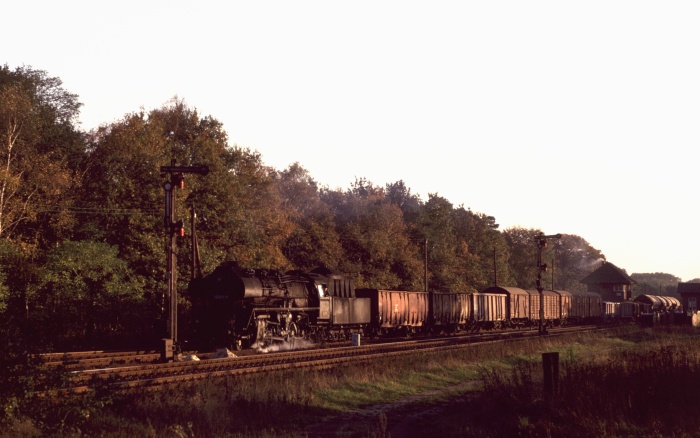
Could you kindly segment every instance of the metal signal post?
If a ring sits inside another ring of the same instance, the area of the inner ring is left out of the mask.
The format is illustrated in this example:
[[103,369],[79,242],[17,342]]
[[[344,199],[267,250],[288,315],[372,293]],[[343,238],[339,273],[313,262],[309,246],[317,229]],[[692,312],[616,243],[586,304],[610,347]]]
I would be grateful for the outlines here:
[[562,234],[550,235],[545,235],[541,233],[534,237],[535,239],[538,250],[537,261],[538,273],[536,282],[537,290],[539,294],[540,303],[539,310],[540,321],[539,322],[539,334],[542,335],[546,334],[545,321],[545,316],[543,287],[541,283],[542,273],[547,271],[547,264],[542,262],[542,250],[547,246],[547,239],[558,239],[562,237]]
[[174,192],[175,188],[184,189],[184,173],[194,173],[202,175],[206,175],[209,171],[207,166],[177,166],[174,159],[171,166],[161,166],[160,171],[170,174],[170,180],[165,182],[163,186],[165,193],[165,206],[164,225],[169,238],[169,243],[166,248],[167,258],[166,278],[167,288],[166,304],[167,310],[166,314],[167,326],[161,357],[162,361],[170,361],[174,359],[175,353],[179,348],[177,334],[177,238],[184,236],[184,222],[176,219]]

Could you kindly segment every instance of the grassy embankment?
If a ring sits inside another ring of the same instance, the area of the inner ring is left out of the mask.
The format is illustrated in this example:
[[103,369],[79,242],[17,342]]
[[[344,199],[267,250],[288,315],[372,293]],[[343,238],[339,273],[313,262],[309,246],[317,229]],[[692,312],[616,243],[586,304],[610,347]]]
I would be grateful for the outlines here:
[[[696,398],[700,389],[700,344],[697,331],[690,328],[644,330],[625,328],[612,335],[588,334],[564,338],[544,337],[513,344],[491,344],[448,353],[420,354],[320,372],[309,371],[277,373],[249,378],[233,378],[200,384],[195,387],[126,398],[95,394],[49,409],[38,404],[33,418],[16,419],[5,431],[14,436],[29,436],[42,430],[65,436],[167,436],[200,437],[227,436],[256,437],[333,436],[383,437],[388,436],[554,436],[579,437],[602,436],[696,436],[699,429]],[[541,353],[556,351],[560,354],[559,391],[551,404],[543,399]]]

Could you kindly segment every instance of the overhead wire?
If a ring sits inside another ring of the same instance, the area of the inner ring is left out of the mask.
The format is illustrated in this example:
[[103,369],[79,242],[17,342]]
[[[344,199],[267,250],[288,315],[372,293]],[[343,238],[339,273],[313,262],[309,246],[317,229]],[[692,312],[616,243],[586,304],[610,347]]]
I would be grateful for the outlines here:
[[65,207],[56,205],[58,206],[49,206],[39,207],[36,211],[43,213],[60,213],[65,212],[73,214],[90,215],[138,215],[163,214],[162,209],[148,208],[117,208],[95,207]]

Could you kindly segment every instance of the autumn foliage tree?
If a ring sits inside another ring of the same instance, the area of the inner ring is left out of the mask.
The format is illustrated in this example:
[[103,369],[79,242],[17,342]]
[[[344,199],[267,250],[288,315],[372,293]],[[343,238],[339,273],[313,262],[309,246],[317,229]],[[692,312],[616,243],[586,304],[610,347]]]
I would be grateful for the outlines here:
[[0,309],[6,309],[3,320],[9,323],[4,329],[14,333],[6,339],[10,342],[20,340],[25,331],[17,329],[30,325],[27,319],[27,297],[29,286],[37,277],[37,270],[47,249],[57,240],[70,237],[78,218],[73,210],[75,189],[80,183],[78,166],[83,158],[82,135],[74,126],[80,105],[75,95],[65,90],[60,79],[51,77],[44,71],[23,67],[12,70],[6,65],[0,68],[0,241],[0,262],[4,291],[1,298]]
[[357,179],[350,190],[344,192],[326,193],[325,198],[331,203],[336,214],[335,222],[342,242],[344,256],[340,265],[342,271],[354,274],[359,285],[365,287],[422,290],[423,266],[421,259],[420,243],[412,239],[399,207],[386,198],[384,189],[375,185],[364,179]]
[[330,205],[322,201],[321,192],[318,185],[304,168],[297,162],[277,174],[277,186],[281,199],[280,208],[284,211],[292,225],[290,232],[282,247],[283,253],[291,265],[301,270],[310,270],[320,266],[336,270],[343,257],[343,249],[335,222],[333,211]]
[[[419,290],[426,286],[433,291],[477,291],[494,284],[533,288],[537,274],[535,229],[499,229],[496,219],[431,193],[424,201],[400,180],[381,187],[362,177],[346,190],[323,187],[297,162],[282,171],[268,167],[258,151],[230,144],[224,126],[212,116],[202,115],[177,97],[155,110],[134,112],[85,134],[74,125],[80,106],[76,96],[63,89],[60,80],[30,67],[11,70],[6,66],[0,70],[0,237],[0,312],[47,322],[54,298],[62,296],[61,302],[86,303],[80,297],[88,289],[106,290],[92,279],[100,272],[111,273],[109,264],[119,265],[121,282],[129,285],[128,299],[134,319],[158,320],[163,305],[166,244],[163,183],[170,177],[159,169],[174,162],[181,166],[208,165],[208,175],[185,175],[184,188],[175,190],[176,213],[185,225],[186,238],[178,241],[179,290],[185,291],[197,253],[204,275],[226,260],[235,260],[242,266],[283,270],[325,267],[352,275],[359,286]],[[544,258],[554,268],[552,285],[571,290],[582,287],[578,282],[602,254],[578,236],[566,235],[545,249]],[[69,331],[99,340],[102,332],[91,328],[91,321],[75,317],[79,324]],[[79,274],[75,277],[58,275],[59,269],[68,269],[69,262],[60,263],[58,257],[68,257],[75,253],[70,269]],[[67,315],[96,308],[78,304],[64,309]],[[195,217],[198,252],[194,252],[190,217]],[[110,257],[89,257],[94,248],[101,248]],[[187,308],[185,293],[180,303]]]
[[74,125],[80,106],[77,96],[63,89],[61,80],[48,76],[46,72],[25,67],[11,70],[6,66],[0,68],[0,206],[0,238],[14,238],[45,245],[48,238],[58,235],[65,236],[75,220],[69,209],[71,197],[69,192],[76,182],[76,165],[82,157],[81,134],[76,130]]

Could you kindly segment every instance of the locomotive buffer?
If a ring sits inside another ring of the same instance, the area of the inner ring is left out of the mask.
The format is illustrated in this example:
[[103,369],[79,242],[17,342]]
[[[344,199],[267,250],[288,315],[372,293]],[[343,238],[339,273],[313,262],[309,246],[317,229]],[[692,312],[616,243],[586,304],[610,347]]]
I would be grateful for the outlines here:
[[165,362],[173,360],[179,347],[177,335],[177,238],[184,236],[183,220],[177,220],[174,198],[174,190],[184,188],[184,173],[191,173],[206,175],[209,171],[208,166],[203,165],[195,166],[177,166],[174,158],[169,166],[160,166],[160,172],[170,174],[170,180],[162,184],[165,191],[165,208],[164,225],[169,238],[169,243],[166,248],[167,258],[166,278],[167,288],[166,304],[167,310],[166,315],[167,323],[166,336],[163,340],[161,359]]

